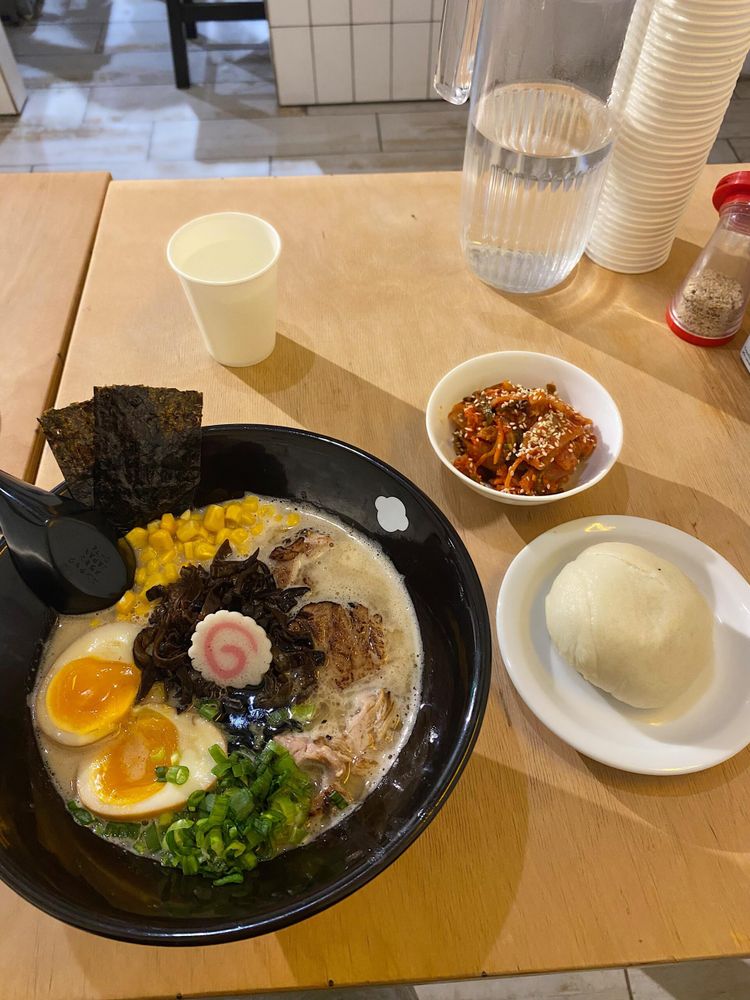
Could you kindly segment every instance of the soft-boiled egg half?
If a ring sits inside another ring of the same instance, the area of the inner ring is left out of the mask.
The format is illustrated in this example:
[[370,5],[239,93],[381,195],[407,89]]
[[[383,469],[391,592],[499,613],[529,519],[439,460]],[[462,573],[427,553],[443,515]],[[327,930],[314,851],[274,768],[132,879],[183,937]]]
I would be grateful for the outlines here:
[[[77,779],[77,796],[84,807],[103,818],[142,819],[182,808],[193,791],[210,789],[216,780],[211,770],[215,763],[208,750],[214,743],[226,750],[225,739],[217,727],[191,710],[179,715],[167,704],[147,703],[133,710],[125,721],[120,732],[85,756],[79,769]],[[155,767],[177,765],[188,769],[188,775],[183,784],[156,781]]]
[[132,708],[139,688],[140,671],[133,662],[133,642],[143,626],[125,622],[117,622],[98,626],[72,642],[55,660],[40,687],[36,701],[36,720],[40,729],[56,742],[70,746],[81,746],[93,743],[114,732]]

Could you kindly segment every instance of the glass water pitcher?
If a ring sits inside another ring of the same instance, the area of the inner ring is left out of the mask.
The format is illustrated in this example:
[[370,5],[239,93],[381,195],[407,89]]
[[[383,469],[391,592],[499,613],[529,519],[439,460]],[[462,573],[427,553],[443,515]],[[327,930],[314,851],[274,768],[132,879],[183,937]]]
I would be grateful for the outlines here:
[[[439,96],[454,104],[463,104],[472,92],[463,171],[461,237],[467,264],[483,281],[508,292],[537,293],[561,283],[580,259],[589,235],[615,132],[618,101],[612,99],[613,83],[635,0],[445,0],[435,84]],[[618,75],[618,92],[625,81]]]

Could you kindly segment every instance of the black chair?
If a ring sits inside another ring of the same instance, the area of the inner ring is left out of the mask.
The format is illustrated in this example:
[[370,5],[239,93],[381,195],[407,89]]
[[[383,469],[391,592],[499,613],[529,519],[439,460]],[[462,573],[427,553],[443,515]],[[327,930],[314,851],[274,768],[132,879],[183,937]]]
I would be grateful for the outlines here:
[[231,0],[225,2],[198,0],[167,0],[167,8],[176,86],[180,89],[190,88],[189,66],[186,39],[193,39],[197,37],[196,23],[206,21],[261,20],[266,18],[265,3],[258,0]]

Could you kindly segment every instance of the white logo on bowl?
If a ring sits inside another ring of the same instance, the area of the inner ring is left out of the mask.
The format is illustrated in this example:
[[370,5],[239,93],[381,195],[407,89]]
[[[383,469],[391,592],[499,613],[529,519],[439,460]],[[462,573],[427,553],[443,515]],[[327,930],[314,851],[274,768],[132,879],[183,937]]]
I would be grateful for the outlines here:
[[387,532],[405,531],[409,525],[406,509],[402,501],[396,497],[389,497],[379,496],[375,502],[378,523]]

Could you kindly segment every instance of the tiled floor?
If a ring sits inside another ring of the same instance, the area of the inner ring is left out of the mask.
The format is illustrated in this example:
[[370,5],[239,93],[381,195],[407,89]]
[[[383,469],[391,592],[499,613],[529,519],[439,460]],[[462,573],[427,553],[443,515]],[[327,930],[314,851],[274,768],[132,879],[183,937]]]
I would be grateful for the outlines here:
[[[226,22],[200,25],[200,39],[189,44],[193,88],[180,92],[174,86],[163,0],[45,0],[37,23],[6,29],[30,95],[21,119],[0,118],[0,171],[106,169],[118,178],[224,176],[460,168],[467,111],[436,102],[296,108],[281,108],[277,105],[265,22]],[[715,163],[750,159],[750,80],[740,84],[711,157]]]
[[[635,968],[627,971],[611,970],[469,981],[460,983],[344,990],[309,991],[283,994],[286,1000],[747,1000],[750,996],[750,963],[740,959]],[[255,994],[252,1000],[278,1000],[281,994]],[[243,995],[223,1000],[251,1000]]]

